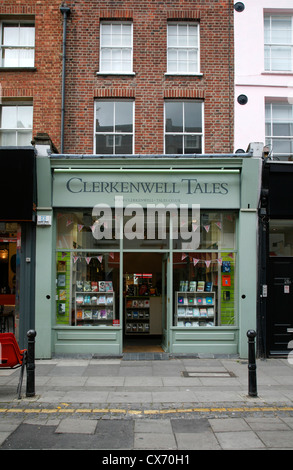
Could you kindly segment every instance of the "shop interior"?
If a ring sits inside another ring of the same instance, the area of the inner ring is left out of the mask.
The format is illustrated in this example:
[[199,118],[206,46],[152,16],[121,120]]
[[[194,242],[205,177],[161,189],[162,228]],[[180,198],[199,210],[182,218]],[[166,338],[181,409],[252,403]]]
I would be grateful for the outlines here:
[[166,255],[159,253],[144,252],[144,253],[135,252],[124,253],[123,267],[124,271],[124,304],[123,315],[124,329],[123,352],[163,352],[162,345],[163,332],[166,319]]
[[17,224],[1,222],[0,225],[0,333],[11,332],[15,333],[15,303],[16,281],[16,263],[17,241]]

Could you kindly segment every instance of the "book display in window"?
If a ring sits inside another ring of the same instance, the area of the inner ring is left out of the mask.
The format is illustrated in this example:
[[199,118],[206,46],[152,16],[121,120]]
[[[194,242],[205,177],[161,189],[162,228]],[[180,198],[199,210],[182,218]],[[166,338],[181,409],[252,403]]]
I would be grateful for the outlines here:
[[113,291],[113,286],[111,281],[101,281],[97,282],[85,281],[76,281],[75,312],[75,317],[76,325],[110,326],[112,326],[115,315],[115,294]]
[[70,254],[65,252],[60,252],[57,254],[56,279],[56,316],[58,324],[63,324],[67,325],[69,323],[70,305]]
[[211,291],[207,291],[201,290],[201,285],[199,291],[177,291],[175,297],[175,325],[179,327],[184,327],[215,326],[215,293]]
[[139,297],[131,296],[125,298],[125,334],[149,334],[150,330],[150,301],[148,297]]

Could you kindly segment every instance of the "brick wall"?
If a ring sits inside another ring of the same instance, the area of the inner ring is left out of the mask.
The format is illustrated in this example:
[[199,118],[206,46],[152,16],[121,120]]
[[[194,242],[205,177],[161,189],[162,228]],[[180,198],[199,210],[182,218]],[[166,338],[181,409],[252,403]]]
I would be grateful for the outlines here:
[[[233,42],[233,2],[229,0],[209,0],[193,1],[175,0],[169,1],[139,0],[89,2],[83,1],[66,2],[72,8],[68,28],[66,114],[66,136],[65,147],[67,152],[93,153],[93,143],[94,99],[102,97],[131,97],[135,99],[135,153],[150,154],[159,154],[163,152],[163,127],[164,99],[169,98],[204,99],[205,107],[205,153],[229,152],[233,151],[233,65],[234,61]],[[100,23],[102,19],[132,20],[134,40],[133,67],[134,76],[96,75],[99,68],[99,45]],[[181,20],[200,21],[200,57],[202,77],[178,76],[165,76],[167,64],[166,59],[167,20]]]
[[[135,153],[148,154],[159,154],[163,152],[164,123],[164,99],[203,99],[205,104],[205,153],[233,152],[233,68],[234,62],[233,39],[233,0],[175,0],[169,1],[141,0],[109,1],[69,0],[65,3],[70,7],[71,13],[68,20],[67,35],[65,139],[64,153],[93,153],[94,100],[103,97],[133,98],[135,102]],[[61,81],[62,59],[62,16],[59,10],[61,1],[47,1],[43,0],[33,1],[1,0],[0,14],[36,14],[36,70],[32,72],[5,72],[0,74],[3,95],[34,97],[34,132],[48,132],[56,146],[60,148]],[[133,20],[134,42],[133,65],[134,75],[97,75],[99,68],[99,46],[100,24],[101,19]],[[166,44],[168,20],[200,21],[200,76],[166,76]]]
[[34,70],[0,69],[0,91],[2,100],[16,99],[20,100],[29,99],[33,101],[34,112],[33,121],[33,136],[40,132],[48,132],[56,146],[60,147],[61,107],[61,83],[62,61],[62,16],[60,12],[60,1],[56,0],[41,0],[37,1],[33,0],[1,0],[0,7],[0,19],[27,18],[35,18],[35,66]]

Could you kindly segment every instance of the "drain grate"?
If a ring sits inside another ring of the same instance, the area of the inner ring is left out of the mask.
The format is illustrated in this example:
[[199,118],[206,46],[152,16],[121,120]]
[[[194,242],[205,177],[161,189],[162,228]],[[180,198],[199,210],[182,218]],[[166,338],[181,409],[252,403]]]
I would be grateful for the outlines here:
[[183,377],[205,377],[205,378],[209,377],[213,378],[218,377],[235,377],[235,375],[233,372],[227,371],[183,371],[182,373]]

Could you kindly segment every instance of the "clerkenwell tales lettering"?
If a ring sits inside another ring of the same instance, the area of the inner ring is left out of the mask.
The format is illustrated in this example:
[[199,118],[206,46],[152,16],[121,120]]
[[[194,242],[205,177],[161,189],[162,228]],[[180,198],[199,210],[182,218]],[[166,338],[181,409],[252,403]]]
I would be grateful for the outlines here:
[[72,193],[85,193],[132,194],[180,194],[181,192],[187,194],[209,194],[226,195],[229,191],[229,186],[227,182],[204,182],[200,181],[196,178],[183,178],[177,182],[139,182],[117,181],[86,181],[79,177],[72,177],[67,181],[66,186],[67,190]]

